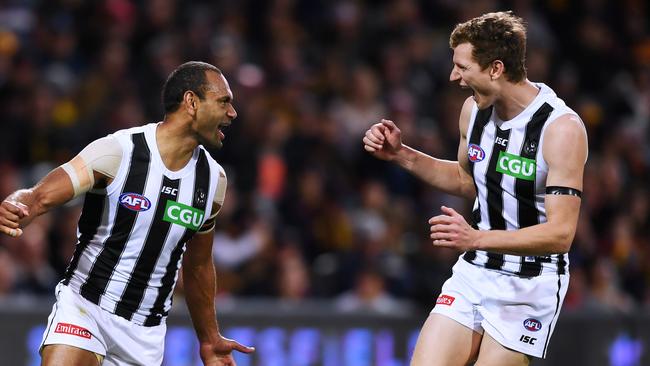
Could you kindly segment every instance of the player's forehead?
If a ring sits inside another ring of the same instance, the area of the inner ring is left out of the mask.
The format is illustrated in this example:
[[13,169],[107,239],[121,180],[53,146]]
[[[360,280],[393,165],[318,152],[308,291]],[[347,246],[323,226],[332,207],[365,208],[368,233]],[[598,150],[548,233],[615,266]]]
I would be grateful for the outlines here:
[[233,96],[229,86],[228,82],[222,74],[212,71],[206,71],[206,81],[205,90],[211,92],[218,94],[218,96]]
[[453,50],[453,62],[457,64],[467,64],[475,62],[475,61],[472,55],[473,50],[473,46],[468,42],[462,43],[456,46]]

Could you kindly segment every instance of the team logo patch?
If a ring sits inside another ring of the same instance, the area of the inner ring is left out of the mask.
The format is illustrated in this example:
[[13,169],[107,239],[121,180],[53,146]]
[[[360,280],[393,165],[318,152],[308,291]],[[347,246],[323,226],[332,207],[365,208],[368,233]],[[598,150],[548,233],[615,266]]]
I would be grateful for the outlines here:
[[192,230],[197,231],[201,227],[205,215],[204,211],[184,204],[169,200],[168,200],[166,205],[165,212],[163,219],[164,221],[179,225]]
[[452,305],[455,299],[456,298],[448,295],[441,294],[437,299],[436,302],[436,304],[438,304],[450,306]]
[[524,319],[523,325],[528,331],[535,332],[539,331],[542,327],[542,323],[538,320],[533,318],[529,318],[525,320]]
[[146,211],[151,207],[151,203],[149,199],[144,196],[140,194],[134,193],[123,193],[119,198],[119,203],[124,207],[130,210],[135,211]]
[[537,142],[533,140],[526,140],[524,147],[524,152],[530,155],[531,156],[535,154],[537,150]]
[[468,157],[470,161],[475,163],[478,162],[482,161],[485,157],[485,153],[483,149],[478,145],[474,144],[470,144],[468,147]]
[[91,333],[87,329],[72,324],[64,323],[57,323],[54,333],[68,334],[88,339],[92,338],[91,337]]
[[496,167],[496,171],[517,178],[534,182],[536,174],[536,160],[525,158],[502,151],[500,151]]
[[195,202],[199,205],[204,205],[206,201],[206,194],[203,189],[200,188],[196,191],[195,196]]

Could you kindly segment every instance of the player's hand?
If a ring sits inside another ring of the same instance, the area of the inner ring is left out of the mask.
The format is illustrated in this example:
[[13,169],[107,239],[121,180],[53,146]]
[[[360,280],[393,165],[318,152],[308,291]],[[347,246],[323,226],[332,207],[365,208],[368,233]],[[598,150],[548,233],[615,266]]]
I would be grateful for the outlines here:
[[0,205],[0,233],[13,237],[21,236],[23,232],[20,226],[20,220],[29,215],[28,209],[23,203],[4,200]]
[[477,235],[477,231],[468,224],[464,217],[453,209],[442,205],[443,214],[431,218],[428,222],[431,226],[430,229],[431,233],[430,235],[434,246],[441,247],[454,248],[463,251],[476,249],[475,246]]
[[247,347],[233,340],[220,336],[217,342],[209,343],[200,344],[200,356],[205,366],[237,366],[232,355],[232,351],[237,351],[248,354],[255,351],[254,347]]
[[380,159],[389,161],[394,160],[402,146],[401,133],[400,129],[395,125],[393,121],[382,119],[381,122],[373,125],[367,130],[363,139],[364,149],[369,152],[374,156]]

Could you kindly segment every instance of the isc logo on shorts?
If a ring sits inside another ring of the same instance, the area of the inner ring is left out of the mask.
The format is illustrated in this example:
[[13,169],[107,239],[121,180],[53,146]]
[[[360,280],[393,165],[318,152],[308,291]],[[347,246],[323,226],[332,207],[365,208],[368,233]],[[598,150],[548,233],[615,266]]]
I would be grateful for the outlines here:
[[88,339],[92,338],[91,337],[91,333],[87,329],[72,324],[64,323],[57,323],[54,333],[59,333],[72,335]]
[[450,306],[452,305],[455,299],[456,298],[448,295],[440,295],[437,299],[436,304],[438,304]]

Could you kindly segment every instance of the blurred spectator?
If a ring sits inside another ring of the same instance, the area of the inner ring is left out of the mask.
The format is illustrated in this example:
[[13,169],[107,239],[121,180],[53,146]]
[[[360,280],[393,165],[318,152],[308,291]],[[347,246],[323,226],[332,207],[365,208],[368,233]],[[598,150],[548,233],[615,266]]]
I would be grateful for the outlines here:
[[277,257],[278,259],[278,264],[276,280],[276,297],[281,300],[291,302],[298,302],[308,297],[310,289],[311,283],[309,272],[301,253],[297,247],[292,245],[286,245],[278,251]]
[[360,271],[355,280],[355,285],[352,290],[342,293],[336,300],[336,309],[346,312],[365,312],[369,311],[378,313],[389,314],[397,312],[401,309],[401,305],[386,291],[385,280],[379,272],[371,269],[365,269]]

